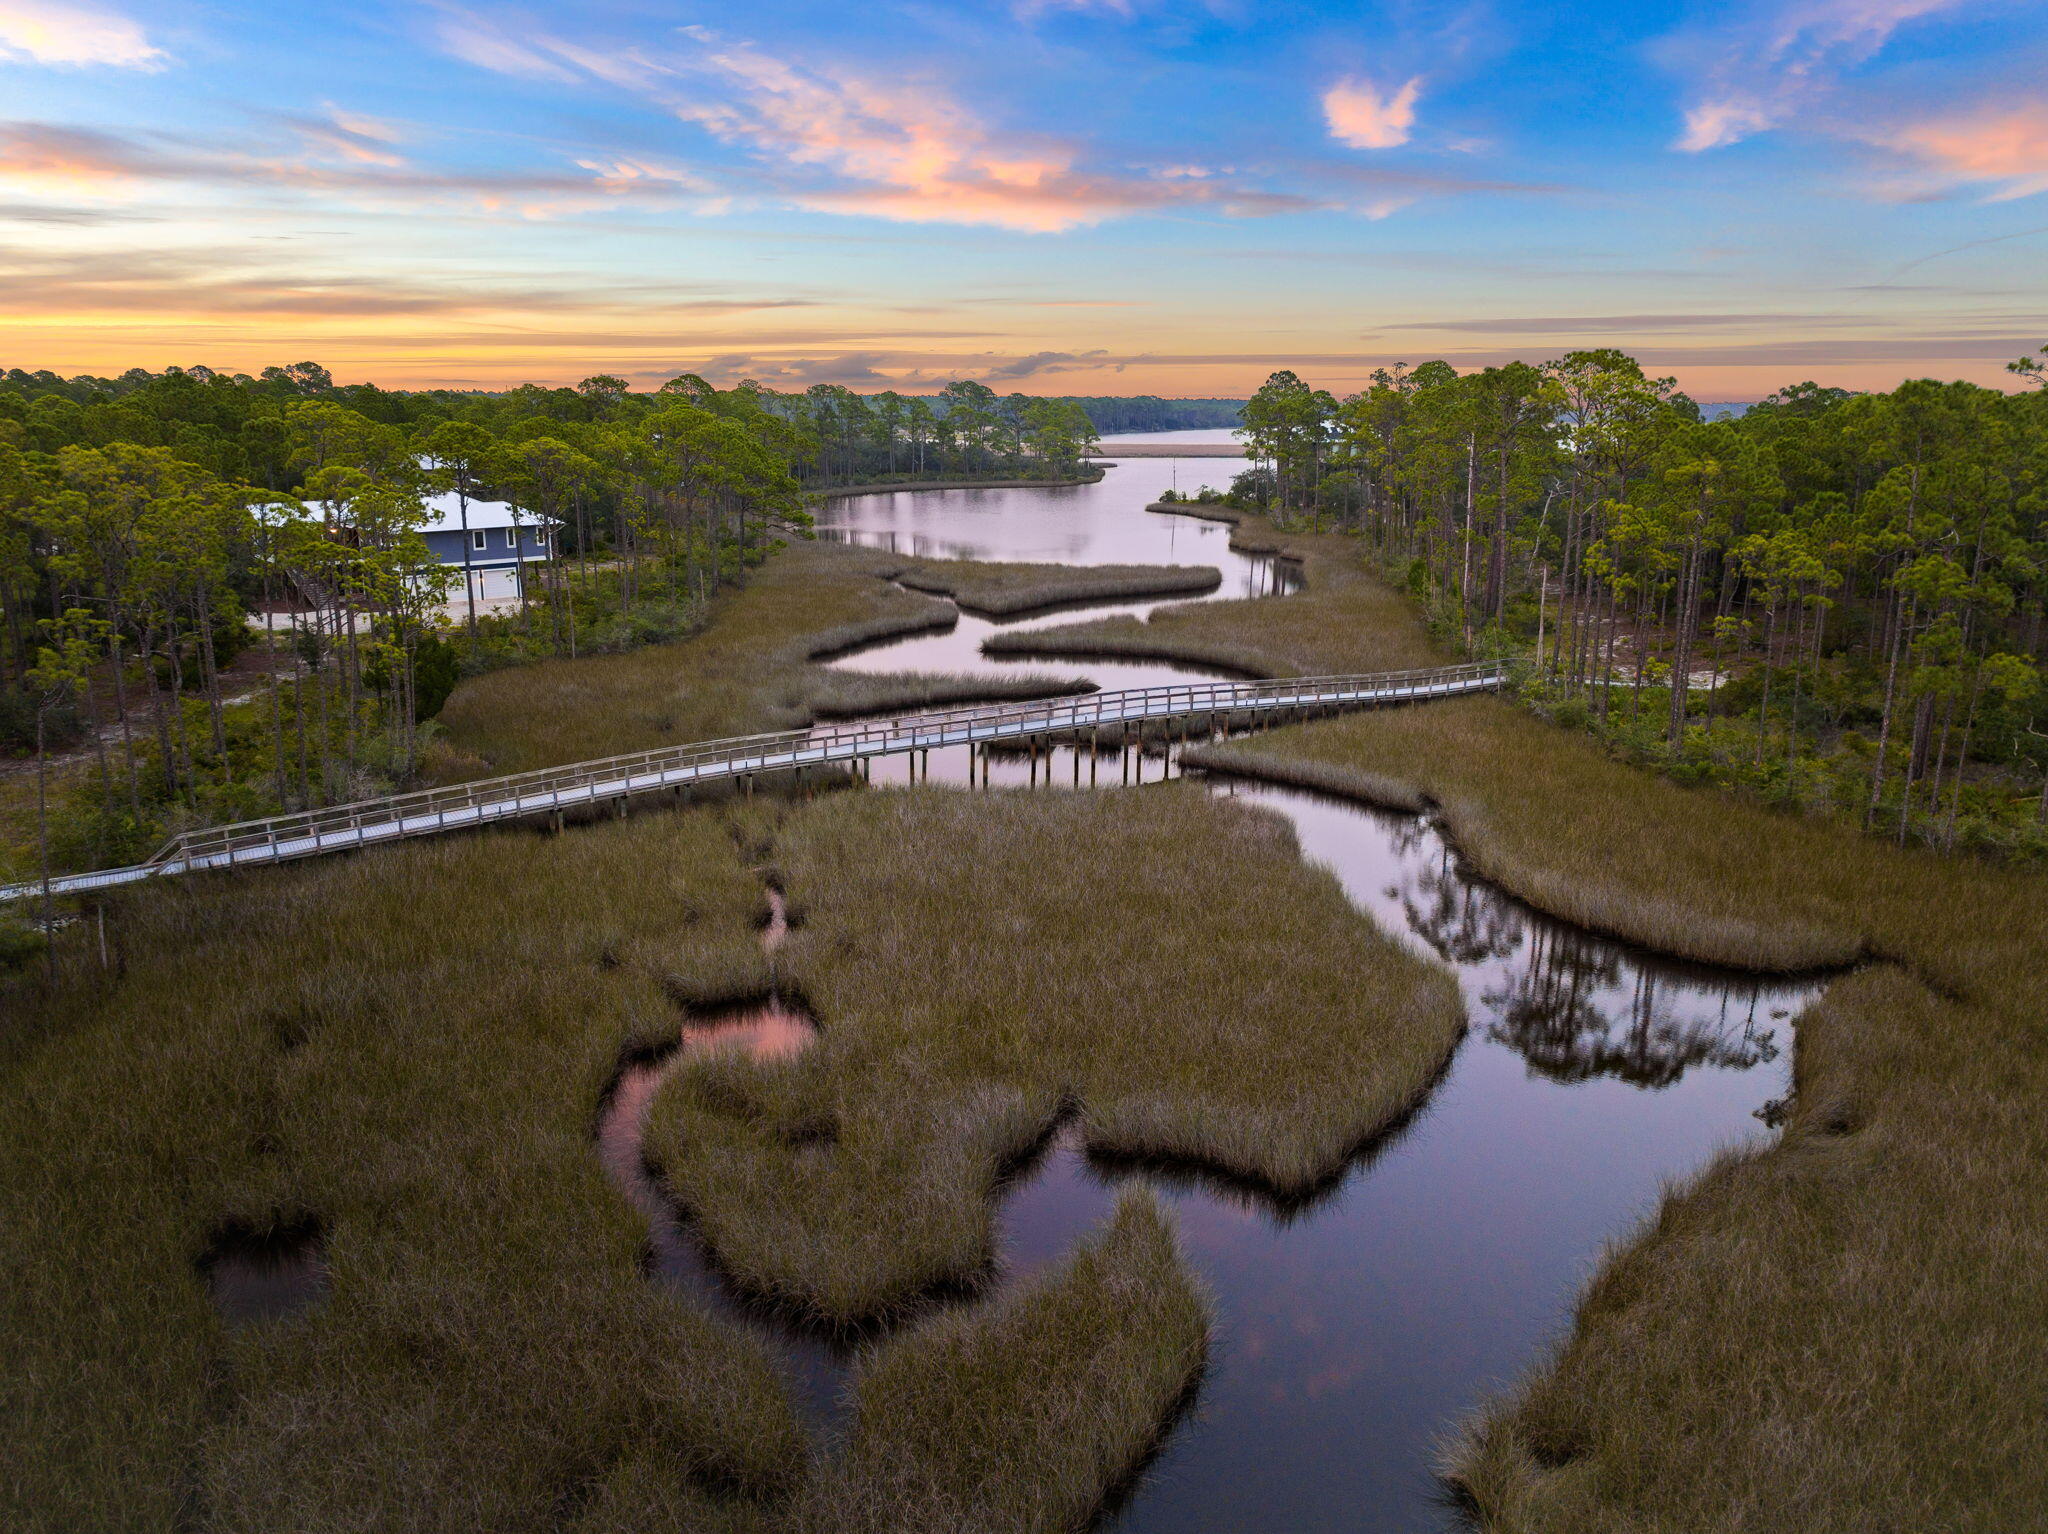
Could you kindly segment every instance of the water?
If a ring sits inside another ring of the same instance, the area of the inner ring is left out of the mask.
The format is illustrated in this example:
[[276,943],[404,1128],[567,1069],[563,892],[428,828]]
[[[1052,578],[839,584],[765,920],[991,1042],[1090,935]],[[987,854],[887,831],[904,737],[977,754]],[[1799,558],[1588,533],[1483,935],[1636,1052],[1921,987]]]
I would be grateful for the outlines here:
[[317,1219],[302,1214],[259,1229],[236,1222],[216,1229],[197,1263],[212,1301],[223,1320],[234,1326],[280,1320],[296,1314],[323,1298],[329,1285],[322,1254],[323,1232]]
[[[1114,1527],[1151,1534],[1271,1529],[1389,1533],[1457,1527],[1430,1472],[1432,1448],[1460,1419],[1533,1366],[1568,1324],[1572,1302],[1606,1246],[1650,1212],[1664,1184],[1694,1174],[1718,1149],[1767,1135],[1756,1113],[1788,1090],[1793,1015],[1819,991],[1818,980],[1762,979],[1664,960],[1548,919],[1470,875],[1430,823],[1287,789],[1217,781],[1212,788],[1287,816],[1307,858],[1331,867],[1354,903],[1390,933],[1456,974],[1472,1026],[1447,1070],[1412,1120],[1307,1207],[1277,1207],[1236,1192],[1093,1165],[1069,1134],[1007,1194],[1000,1213],[1008,1267],[1016,1275],[1057,1260],[1110,1213],[1121,1179],[1141,1176],[1172,1205],[1184,1251],[1218,1302],[1214,1361],[1196,1404]],[[828,536],[930,556],[1074,563],[1215,563],[1226,573],[1218,598],[1291,589],[1267,564],[1229,552],[1223,528],[1142,510],[1172,474],[1214,472],[1215,460],[1149,460],[1112,469],[1101,484],[1071,490],[932,492],[837,501],[822,514]],[[1192,674],[1176,666],[982,657],[979,642],[999,625],[964,617],[958,629],[880,646],[835,663],[871,671],[1036,671],[1088,677],[1106,687],[1157,685]],[[999,757],[991,766],[995,784],[1121,782],[1134,758],[1056,751],[1035,762]],[[967,785],[976,767],[964,750],[933,753],[918,777]],[[907,757],[876,762],[877,783],[910,777]],[[1176,770],[1157,756],[1134,763],[1148,780]],[[1101,612],[1149,613],[1156,603],[1105,604]]]
[[[706,1248],[646,1161],[643,1139],[650,1105],[668,1076],[688,1057],[706,1052],[735,1051],[766,1061],[789,1059],[816,1041],[816,1022],[775,993],[760,1000],[720,1009],[688,1011],[667,1046],[626,1057],[600,1103],[596,1132],[597,1158],[622,1197],[647,1221],[646,1271],[656,1285],[694,1299],[727,1322],[756,1332],[781,1358],[783,1375],[809,1419],[827,1433],[836,1432],[844,1416],[843,1382],[851,1351],[829,1339],[796,1333],[736,1297],[720,1277]],[[772,887],[767,890],[769,916],[760,936],[764,949],[772,954],[790,930],[782,892]]]
[[1188,564],[1224,568],[1224,595],[1233,594],[1227,527],[1189,518],[1145,514],[1142,507],[1172,485],[1190,493],[1204,483],[1224,488],[1243,465],[1228,459],[1175,459],[1136,461],[1109,469],[1099,482],[1048,489],[998,489],[887,493],[829,502],[818,512],[819,536],[917,557],[1088,565],[1119,564]]

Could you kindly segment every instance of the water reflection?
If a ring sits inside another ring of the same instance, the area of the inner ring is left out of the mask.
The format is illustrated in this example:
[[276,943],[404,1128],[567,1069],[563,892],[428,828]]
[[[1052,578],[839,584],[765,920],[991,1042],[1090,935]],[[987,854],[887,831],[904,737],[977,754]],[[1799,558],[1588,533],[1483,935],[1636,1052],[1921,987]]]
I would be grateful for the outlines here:
[[[1547,930],[1532,935],[1526,960],[1507,986],[1484,994],[1497,1019],[1488,1027],[1491,1038],[1518,1051],[1533,1069],[1558,1082],[1571,1083],[1606,1074],[1641,1087],[1662,1088],[1674,1084],[1690,1069],[1703,1066],[1741,1070],[1778,1058],[1775,1031],[1758,1016],[1764,999],[1759,987],[1732,984],[1676,990],[1644,965],[1627,978],[1617,954],[1580,934]],[[1702,1015],[1700,990],[1707,989],[1716,1005],[1714,1015]],[[1768,1008],[1777,1019],[1788,1016],[1786,1007]],[[1618,1011],[1611,1000],[1615,993],[1626,993]]]
[[1643,1087],[1668,1087],[1697,1065],[1738,1070],[1773,1061],[1779,1053],[1775,1027],[1789,1016],[1787,992],[1803,1001],[1811,984],[1775,982],[1684,963],[1622,945],[1548,917],[1471,874],[1430,819],[1360,809],[1356,813],[1375,820],[1385,843],[1384,861],[1397,871],[1386,895],[1397,902],[1407,931],[1434,955],[1465,973],[1467,997],[1493,1040],[1517,1050],[1533,1070],[1564,1084],[1605,1074]]

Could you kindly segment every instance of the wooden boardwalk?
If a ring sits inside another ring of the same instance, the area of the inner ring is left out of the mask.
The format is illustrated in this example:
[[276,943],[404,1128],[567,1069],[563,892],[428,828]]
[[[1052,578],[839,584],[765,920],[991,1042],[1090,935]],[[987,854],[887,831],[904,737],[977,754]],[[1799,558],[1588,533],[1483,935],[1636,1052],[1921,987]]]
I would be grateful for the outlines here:
[[[1160,722],[1227,730],[1268,719],[1466,694],[1499,688],[1507,680],[1504,668],[1491,662],[1403,672],[1254,682],[1196,683],[1082,695],[1043,701],[963,708],[683,745],[183,833],[141,864],[51,878],[47,893],[69,895],[206,870],[263,865],[541,816],[555,816],[641,795],[855,763],[878,756],[1058,736]],[[43,894],[43,880],[0,886],[0,902]]]

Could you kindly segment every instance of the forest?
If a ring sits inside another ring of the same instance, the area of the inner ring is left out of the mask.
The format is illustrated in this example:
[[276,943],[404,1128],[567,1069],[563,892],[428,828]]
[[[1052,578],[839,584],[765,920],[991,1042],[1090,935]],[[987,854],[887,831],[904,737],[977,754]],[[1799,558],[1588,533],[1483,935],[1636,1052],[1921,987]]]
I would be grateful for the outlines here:
[[[718,591],[744,579],[781,534],[807,526],[806,493],[857,483],[1020,475],[1073,479],[1096,432],[1072,402],[999,398],[980,383],[956,382],[935,398],[861,397],[829,385],[786,396],[749,384],[721,391],[688,374],[646,393],[604,374],[570,388],[524,387],[496,395],[336,384],[324,367],[305,362],[248,377],[198,368],[70,380],[16,369],[0,374],[0,753],[36,758],[33,870],[97,865],[143,856],[176,829],[359,799],[416,780],[439,707],[460,676],[539,656],[626,648],[691,632]],[[449,601],[461,572],[434,555],[422,535],[431,496],[506,502],[544,531],[545,550],[511,612]],[[68,770],[54,779],[43,768],[56,755]]]
[[[1244,434],[1254,463],[1227,492],[1203,492],[1298,524],[1352,530],[1469,653],[1519,657],[1527,698],[1552,717],[1596,730],[1625,758],[1661,765],[1678,779],[1747,789],[1778,805],[1841,816],[1896,840],[2048,857],[2048,628],[2048,392],[1916,379],[1884,394],[1793,384],[1734,417],[1707,421],[1692,400],[1618,350],[1598,350],[1462,373],[1442,361],[1379,370],[1366,389],[1343,399],[1277,372],[1246,406]],[[2024,357],[2012,371],[2038,385],[2043,364]]]

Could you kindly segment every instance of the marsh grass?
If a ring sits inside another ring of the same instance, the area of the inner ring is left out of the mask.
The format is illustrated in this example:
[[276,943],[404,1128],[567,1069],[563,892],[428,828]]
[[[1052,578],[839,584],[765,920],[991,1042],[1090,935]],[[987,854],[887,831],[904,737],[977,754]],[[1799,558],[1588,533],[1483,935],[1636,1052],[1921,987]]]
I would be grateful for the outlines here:
[[1421,813],[1429,808],[1427,796],[1413,784],[1384,774],[1366,771],[1343,760],[1301,756],[1292,739],[1286,737],[1276,750],[1263,751],[1254,746],[1230,743],[1191,745],[1177,757],[1182,767],[1229,776],[1241,776],[1352,800],[1400,812]]
[[[889,580],[902,560],[850,545],[799,542],[776,552],[742,589],[721,596],[704,631],[686,640],[619,653],[543,661],[472,678],[457,688],[440,716],[441,731],[425,766],[430,781],[450,782],[746,733],[801,727],[818,719],[1066,695],[1093,690],[1085,681],[1025,674],[998,678],[863,674],[822,668],[814,663],[918,632],[948,629],[958,621],[954,607],[896,587]],[[1065,575],[1052,567],[1008,567],[1053,580]]]
[[[770,840],[785,811],[772,804],[640,817],[549,838],[509,832],[180,887],[118,913],[120,975],[101,975],[86,944],[63,943],[64,985],[54,997],[21,980],[6,995],[21,1046],[0,1082],[0,1322],[11,1452],[0,1512],[7,1529],[264,1531],[772,1531],[931,1526],[946,1508],[1029,1510],[1034,1529],[1076,1527],[1155,1438],[1201,1357],[1207,1317],[1155,1211],[1136,1204],[1060,1277],[875,1348],[865,1362],[844,1463],[807,1442],[761,1339],[646,1281],[643,1224],[600,1171],[592,1125],[620,1060],[669,1049],[690,1017],[790,984],[760,946]],[[202,1264],[220,1230],[304,1226],[322,1229],[323,1296],[292,1318],[227,1327],[208,1301]],[[829,1121],[793,1125],[788,1148],[831,1146],[840,1131]]]
[[991,617],[1013,616],[1066,605],[1206,592],[1221,585],[1221,572],[1213,567],[1181,566],[1109,566],[1069,567],[953,560],[909,565],[894,576],[900,584],[919,591],[951,598],[964,610]]
[[944,1314],[867,1358],[857,1377],[855,1425],[837,1467],[816,1481],[797,1525],[816,1534],[1070,1534],[1087,1526],[1106,1494],[1138,1469],[1197,1382],[1207,1352],[1208,1304],[1177,1258],[1170,1229],[1149,1195],[1126,1194],[1110,1223],[1055,1271],[977,1311]]
[[1085,694],[1097,690],[1095,684],[1084,679],[1027,674],[955,674],[879,675],[849,671],[825,672],[809,691],[809,708],[816,719],[871,717],[891,713],[988,703],[1015,702]]
[[[782,1067],[711,1057],[679,1072],[651,1110],[650,1151],[727,1270],[745,1289],[825,1325],[851,1325],[987,1282],[994,1268],[992,1195],[1007,1168],[1071,1113],[1089,1146],[1203,1166],[1281,1195],[1316,1186],[1417,1097],[1461,1033],[1462,1012],[1451,980],[1408,954],[1350,907],[1331,874],[1303,865],[1284,821],[1189,790],[1164,787],[1129,793],[971,796],[943,790],[838,796],[793,813],[780,829],[774,860],[804,921],[777,958],[821,1018],[819,1043]],[[829,1124],[827,1139],[793,1130]]]
[[[577,1486],[602,1491],[620,1467],[657,1463],[675,1493],[775,1503],[801,1482],[807,1447],[760,1344],[656,1293],[641,1275],[642,1228],[605,1180],[590,1144],[593,1107],[622,1049],[678,1017],[644,952],[693,977],[758,975],[758,883],[710,818],[662,817],[550,839],[510,834],[411,846],[369,857],[155,890],[118,913],[121,976],[101,976],[88,944],[64,944],[65,984],[54,1000],[18,983],[7,996],[10,1027],[34,1034],[0,1081],[0,1327],[10,1448],[0,1519],[8,1529],[544,1529]],[[321,1223],[327,1296],[293,1318],[228,1329],[210,1306],[198,1260],[222,1225],[262,1228],[312,1216]]]

